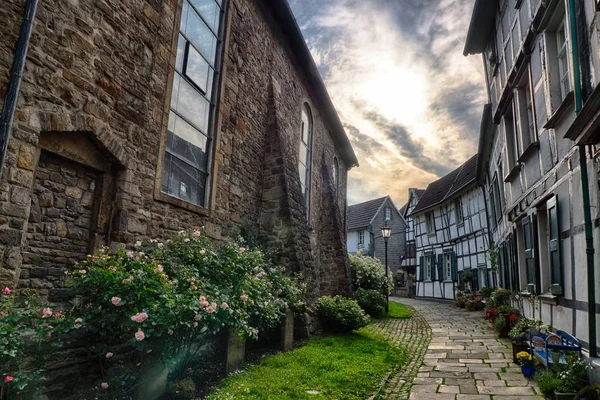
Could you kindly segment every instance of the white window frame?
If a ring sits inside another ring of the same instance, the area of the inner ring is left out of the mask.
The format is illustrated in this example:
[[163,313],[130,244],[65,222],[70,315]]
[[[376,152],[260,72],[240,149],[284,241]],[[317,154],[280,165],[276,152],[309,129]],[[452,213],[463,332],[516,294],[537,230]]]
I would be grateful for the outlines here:
[[306,103],[304,103],[301,112],[301,120],[298,164],[301,190],[305,200],[305,203],[307,223],[310,223],[310,215],[311,183],[312,140],[314,123],[310,106]]
[[452,252],[445,252],[444,255],[444,280],[447,281],[452,281]]
[[435,235],[435,218],[434,213],[435,212],[432,211],[425,213],[426,227],[428,235],[432,236]]
[[[568,47],[569,49],[569,40],[567,26],[565,18],[564,17],[556,31],[557,58],[558,66],[559,84],[561,101],[565,99],[568,94],[571,90],[570,73],[570,63]],[[561,33],[564,39],[561,44]]]
[[461,198],[457,198],[454,202],[454,203],[456,222],[457,225],[461,225],[464,224],[464,216],[462,204],[462,200]]
[[390,207],[386,207],[385,210],[385,221],[390,221],[391,219],[391,209]]
[[365,236],[364,231],[359,231],[358,244],[364,246],[364,244]]

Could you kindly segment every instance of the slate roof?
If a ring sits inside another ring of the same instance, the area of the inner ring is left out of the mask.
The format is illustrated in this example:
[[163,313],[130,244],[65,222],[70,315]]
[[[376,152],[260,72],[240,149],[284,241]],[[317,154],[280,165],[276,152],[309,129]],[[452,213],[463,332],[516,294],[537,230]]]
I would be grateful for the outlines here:
[[384,197],[375,199],[349,206],[347,211],[348,223],[348,230],[353,230],[368,227],[371,221],[383,203],[388,197]]
[[461,166],[438,180],[429,184],[427,188],[421,197],[418,203],[410,215],[418,213],[445,202],[454,196],[462,189],[475,181],[477,169],[477,155],[474,155]]

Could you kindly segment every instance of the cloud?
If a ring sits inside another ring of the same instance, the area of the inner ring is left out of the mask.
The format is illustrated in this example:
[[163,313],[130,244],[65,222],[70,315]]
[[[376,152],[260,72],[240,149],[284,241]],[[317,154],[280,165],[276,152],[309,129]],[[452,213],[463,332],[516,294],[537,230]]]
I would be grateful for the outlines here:
[[362,166],[349,172],[349,203],[389,194],[399,206],[405,202],[410,187],[426,188],[427,184],[460,165],[475,153],[481,109],[485,101],[485,82],[480,58],[461,56],[472,7],[472,0],[290,0],[294,12]]

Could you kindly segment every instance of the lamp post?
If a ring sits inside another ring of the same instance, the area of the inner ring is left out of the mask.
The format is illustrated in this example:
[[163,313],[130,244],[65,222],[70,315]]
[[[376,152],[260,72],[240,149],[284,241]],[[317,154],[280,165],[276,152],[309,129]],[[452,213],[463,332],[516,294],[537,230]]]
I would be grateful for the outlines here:
[[[381,233],[384,240],[385,246],[385,269],[386,283],[389,283],[388,272],[388,240],[391,236],[392,228],[387,226],[387,220],[382,228],[381,226]],[[386,302],[385,311],[389,311],[389,288],[386,284]]]

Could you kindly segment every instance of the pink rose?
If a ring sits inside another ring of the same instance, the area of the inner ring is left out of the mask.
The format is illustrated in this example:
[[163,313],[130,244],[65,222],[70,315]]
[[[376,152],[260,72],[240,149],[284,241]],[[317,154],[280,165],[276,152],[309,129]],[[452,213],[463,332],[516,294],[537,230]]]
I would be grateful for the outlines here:
[[206,308],[206,311],[210,314],[214,312],[215,311],[213,307],[210,306]]
[[227,309],[228,308],[228,304],[225,302],[224,301],[221,305],[222,310],[223,309]]
[[63,316],[60,312],[56,312],[54,316],[57,318],[61,318]]
[[82,325],[78,323],[74,325],[75,330],[76,329],[80,329],[82,326]]
[[9,383],[9,382],[13,381],[14,378],[11,376],[9,375],[5,377],[4,381],[5,383]]
[[216,302],[212,302],[211,305],[213,309],[216,309],[217,307],[217,303]]
[[241,300],[245,302],[248,300],[248,296],[246,294],[242,294],[240,297]]
[[247,250],[243,247],[240,247],[239,250],[240,253],[243,253]]
[[2,293],[4,294],[8,294],[12,292],[12,290],[8,287],[4,287],[6,288],[2,289]]
[[195,328],[198,326],[198,322],[194,322],[193,325],[194,329]]
[[143,331],[141,329],[137,329],[139,330],[135,333],[135,336],[136,340],[140,341],[144,340],[145,336]]
[[200,304],[201,307],[205,308],[209,305],[208,301],[202,301]]
[[202,302],[205,302],[206,301],[206,297],[204,296],[200,296],[199,300]]
[[205,255],[206,251],[204,250],[202,250],[198,253],[200,253],[200,255]]
[[82,323],[82,318],[78,318],[73,322],[78,323]]
[[154,272],[157,274],[161,273],[165,270],[164,269],[162,265],[158,265],[157,268],[155,268]]
[[107,352],[105,357],[108,359],[112,358],[113,357],[113,353],[111,352]]
[[111,303],[115,306],[121,306],[121,300],[123,300],[119,297],[115,296],[111,298]]
[[52,310],[49,308],[45,308],[43,309],[42,318],[48,318],[52,316]]
[[202,317],[201,315],[197,314],[196,314],[194,318],[196,321],[200,321]]
[[144,312],[140,313],[138,313],[131,317],[131,320],[135,322],[141,323],[145,321],[148,317],[148,314]]
[[108,389],[109,385],[108,383],[105,382],[101,383],[102,390],[103,389]]

